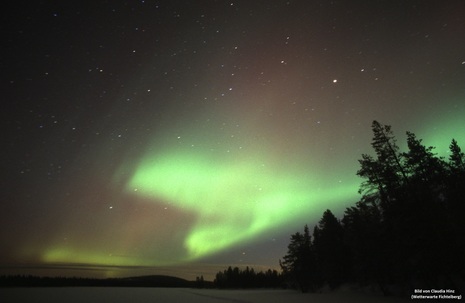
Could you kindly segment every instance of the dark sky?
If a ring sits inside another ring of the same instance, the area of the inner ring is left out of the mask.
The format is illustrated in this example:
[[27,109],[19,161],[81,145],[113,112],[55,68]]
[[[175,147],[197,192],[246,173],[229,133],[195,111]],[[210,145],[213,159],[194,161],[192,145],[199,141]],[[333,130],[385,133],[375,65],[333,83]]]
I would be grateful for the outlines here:
[[412,131],[445,157],[452,137],[463,147],[465,131],[465,1],[151,1],[34,1],[27,4],[20,2],[2,13],[3,38],[1,67],[3,143],[0,227],[0,268],[2,273],[28,272],[55,275],[120,276],[136,273],[167,273],[190,278],[202,274],[207,276],[230,265],[279,268],[278,261],[285,253],[290,234],[303,229],[304,224],[314,225],[328,207],[340,217],[346,207],[357,201],[360,179],[355,176],[362,153],[370,153],[371,123],[374,119],[392,126],[402,148],[405,130]]

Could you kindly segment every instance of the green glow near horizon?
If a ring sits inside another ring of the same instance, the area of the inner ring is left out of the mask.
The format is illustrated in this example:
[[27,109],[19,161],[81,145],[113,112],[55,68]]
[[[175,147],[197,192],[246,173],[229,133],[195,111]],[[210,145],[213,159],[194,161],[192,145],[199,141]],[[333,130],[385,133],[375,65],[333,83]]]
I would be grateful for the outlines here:
[[162,155],[147,155],[139,164],[133,176],[126,185],[126,190],[142,196],[152,198],[159,203],[166,203],[196,214],[197,221],[186,238],[184,243],[188,253],[187,260],[196,259],[222,250],[231,246],[251,239],[268,229],[277,228],[310,214],[329,202],[340,201],[355,194],[358,187],[354,184],[330,190],[321,189],[321,183],[316,181],[316,175],[294,171],[290,172],[273,165],[273,161],[264,162],[252,157],[239,160],[234,157],[230,159],[217,159],[186,152],[172,151]]
[[41,260],[48,263],[54,263],[71,264],[80,264],[106,266],[138,266],[146,264],[150,264],[146,262],[141,262],[141,260],[128,257],[120,256],[116,256],[109,254],[105,254],[99,251],[84,251],[76,249],[72,249],[64,247],[53,247],[45,252]]

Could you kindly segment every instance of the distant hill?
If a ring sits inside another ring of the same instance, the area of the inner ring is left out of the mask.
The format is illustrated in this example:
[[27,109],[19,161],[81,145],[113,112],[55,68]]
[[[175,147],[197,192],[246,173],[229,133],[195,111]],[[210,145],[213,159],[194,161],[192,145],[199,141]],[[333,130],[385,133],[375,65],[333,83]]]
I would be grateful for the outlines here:
[[172,276],[160,275],[150,275],[146,276],[140,276],[117,279],[124,284],[130,284],[127,286],[135,286],[156,287],[190,287],[194,286],[194,282],[190,281],[180,278]]
[[15,276],[0,276],[0,287],[61,287],[84,286],[111,287],[193,287],[197,287],[196,282],[176,277],[163,275],[157,275],[141,276],[121,278],[96,279],[90,278],[68,277],[40,277],[28,275],[17,275]]

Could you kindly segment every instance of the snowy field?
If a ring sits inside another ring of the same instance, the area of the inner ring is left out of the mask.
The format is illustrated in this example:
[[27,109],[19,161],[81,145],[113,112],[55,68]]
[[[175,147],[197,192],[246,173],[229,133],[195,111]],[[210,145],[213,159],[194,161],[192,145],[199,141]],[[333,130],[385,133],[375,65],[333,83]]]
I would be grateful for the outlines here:
[[311,294],[303,294],[296,291],[288,290],[217,290],[195,289],[167,288],[121,288],[81,287],[63,288],[0,288],[0,302],[4,303],[17,302],[25,302],[32,303],[36,302],[45,303],[53,302],[82,303],[91,303],[95,302],[104,303],[121,303],[125,302],[136,303],[154,302],[167,303],[225,303],[229,302],[242,303],[296,303],[305,302],[324,303],[347,302],[369,303],[380,302],[405,302],[406,299],[359,294],[339,293]]

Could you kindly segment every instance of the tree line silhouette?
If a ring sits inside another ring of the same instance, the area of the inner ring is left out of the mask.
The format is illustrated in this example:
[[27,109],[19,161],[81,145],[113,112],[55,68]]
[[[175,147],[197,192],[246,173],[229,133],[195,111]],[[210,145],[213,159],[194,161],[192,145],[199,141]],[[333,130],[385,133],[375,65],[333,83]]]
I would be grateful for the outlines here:
[[280,274],[275,270],[268,269],[267,271],[263,272],[264,271],[257,272],[252,268],[247,267],[244,269],[240,269],[237,267],[232,268],[230,265],[226,270],[218,272],[215,277],[214,282],[214,286],[218,288],[276,288],[282,286],[282,278]]
[[355,282],[361,285],[377,285],[385,295],[395,291],[399,293],[411,293],[414,288],[442,287],[457,288],[463,285],[465,275],[465,157],[456,141],[452,139],[448,160],[438,156],[433,152],[434,147],[426,147],[412,132],[407,132],[407,152],[400,152],[390,126],[373,121],[372,125],[373,135],[372,146],[375,152],[374,156],[363,154],[357,175],[364,179],[359,191],[362,195],[360,201],[345,210],[342,220],[338,220],[330,210],[326,210],[311,234],[307,225],[302,232],[291,235],[287,253],[280,262],[283,277],[290,285],[300,289],[304,292],[317,290],[326,285],[333,289],[346,282]]

